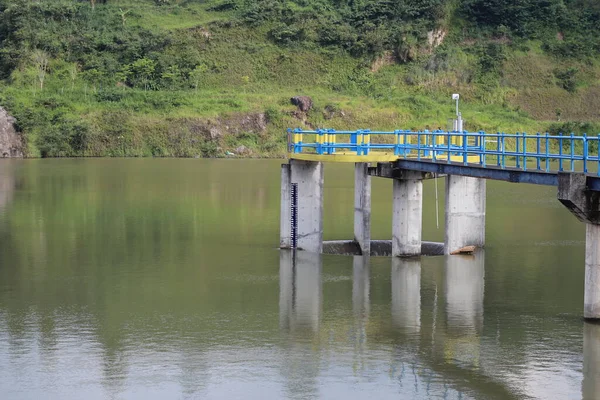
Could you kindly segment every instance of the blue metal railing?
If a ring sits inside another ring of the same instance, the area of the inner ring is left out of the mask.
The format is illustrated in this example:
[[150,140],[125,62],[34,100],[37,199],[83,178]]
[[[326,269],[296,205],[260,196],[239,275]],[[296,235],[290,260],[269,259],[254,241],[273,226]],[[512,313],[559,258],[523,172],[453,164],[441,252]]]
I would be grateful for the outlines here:
[[359,156],[366,156],[374,152],[391,152],[400,158],[428,159],[434,162],[459,162],[497,168],[515,168],[520,170],[553,172],[560,171],[589,173],[590,168],[600,176],[600,158],[598,154],[600,135],[595,136],[581,135],[551,135],[547,133],[528,134],[524,132],[511,134],[500,132],[493,134],[482,132],[467,132],[395,130],[390,132],[365,130],[349,131],[337,131],[330,129],[309,130],[295,129],[288,129],[288,151],[293,154],[310,153],[321,155],[330,155],[340,151]]

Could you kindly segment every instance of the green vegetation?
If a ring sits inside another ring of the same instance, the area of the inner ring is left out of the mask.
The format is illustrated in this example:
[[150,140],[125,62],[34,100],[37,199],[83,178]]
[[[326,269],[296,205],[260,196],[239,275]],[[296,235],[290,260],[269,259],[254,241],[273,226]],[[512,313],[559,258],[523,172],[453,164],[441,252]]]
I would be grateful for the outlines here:
[[[468,130],[532,131],[558,129],[597,129],[600,105],[600,65],[596,56],[600,48],[600,6],[595,0],[303,0],[155,0],[55,1],[0,0],[0,104],[16,117],[30,156],[221,156],[230,151],[255,156],[281,156],[285,146],[285,128],[298,126],[354,129],[365,128],[384,129],[445,127],[454,110],[448,95],[460,91]],[[297,112],[288,100],[295,95],[311,95],[316,106],[306,115]]]

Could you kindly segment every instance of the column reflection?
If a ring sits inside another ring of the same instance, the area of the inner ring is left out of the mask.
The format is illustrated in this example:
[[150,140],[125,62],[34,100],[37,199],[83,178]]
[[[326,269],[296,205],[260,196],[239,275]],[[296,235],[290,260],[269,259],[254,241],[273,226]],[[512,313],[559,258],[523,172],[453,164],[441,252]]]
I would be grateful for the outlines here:
[[405,258],[393,257],[391,274],[392,290],[391,296],[392,300],[391,308],[392,314],[392,322],[395,327],[403,330],[409,333],[416,333],[420,332],[421,322],[421,262],[420,258]]
[[582,398],[585,400],[597,399],[600,394],[600,324],[585,323],[583,330],[583,371],[582,394]]
[[291,330],[299,328],[308,328],[316,332],[319,328],[321,314],[322,294],[322,263],[320,254],[305,252],[296,252],[295,257],[292,251],[286,250],[280,250],[280,327]]
[[369,314],[370,304],[369,296],[370,288],[370,260],[369,256],[353,256],[353,283],[352,296],[353,310],[356,317],[362,319],[362,317],[366,318]]
[[13,161],[7,160],[2,160],[0,163],[0,213],[9,205],[13,197],[16,184],[15,181],[15,166]]
[[283,356],[279,365],[280,373],[283,378],[286,398],[295,399],[316,398],[319,392],[318,378],[320,373],[321,353],[319,332],[322,303],[322,278],[321,273],[322,263],[320,254],[299,251],[295,253],[289,250],[280,250],[280,329],[287,334],[287,339],[283,345]]
[[480,346],[480,339],[479,335],[483,327],[484,275],[484,265],[485,257],[484,250],[479,250],[474,255],[466,256],[447,256],[445,266],[445,282],[447,329],[445,352],[446,357],[458,364],[465,364],[474,366],[479,364]]
[[366,368],[364,355],[367,351],[366,347],[367,339],[367,330],[370,307],[370,256],[353,256],[353,276],[352,299],[354,318],[353,338],[355,346],[356,368],[362,370]]

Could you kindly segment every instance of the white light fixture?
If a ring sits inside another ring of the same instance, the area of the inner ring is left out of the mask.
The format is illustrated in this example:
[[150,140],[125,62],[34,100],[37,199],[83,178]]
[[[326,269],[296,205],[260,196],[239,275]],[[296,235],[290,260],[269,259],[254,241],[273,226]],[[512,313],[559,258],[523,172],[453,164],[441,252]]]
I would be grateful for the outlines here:
[[458,118],[459,114],[459,101],[460,95],[457,93],[453,94],[452,95],[452,99],[455,100],[456,100],[456,115]]

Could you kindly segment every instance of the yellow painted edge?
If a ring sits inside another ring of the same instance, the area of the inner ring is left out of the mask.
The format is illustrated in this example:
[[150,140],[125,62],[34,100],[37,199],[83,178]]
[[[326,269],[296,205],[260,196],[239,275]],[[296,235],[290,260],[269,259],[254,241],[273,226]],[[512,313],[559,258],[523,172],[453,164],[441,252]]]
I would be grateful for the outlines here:
[[[348,163],[365,162],[392,162],[403,158],[403,156],[397,156],[392,153],[374,152],[368,155],[361,156],[351,153],[344,153],[326,154],[322,155],[307,153],[288,153],[288,158],[292,159],[308,161],[335,162],[344,162]],[[479,156],[467,156],[467,163],[479,163]],[[452,162],[463,162],[463,157],[459,155],[459,156],[454,155],[450,157]],[[448,159],[444,156],[439,156],[435,159],[439,161],[444,161]],[[431,157],[421,157],[422,160],[431,160]],[[416,159],[416,156],[409,156],[408,159]]]
[[[475,163],[479,164],[480,160],[480,157],[478,156],[467,156],[467,162],[470,163]],[[459,156],[453,155],[450,160],[453,162],[463,162],[463,156]],[[445,156],[444,159],[446,159]]]
[[398,156],[391,153],[374,153],[367,155],[346,154],[342,153],[328,154],[322,155],[306,153],[289,153],[288,156],[291,159],[310,161],[335,162],[345,162],[349,163],[364,162],[390,162],[398,160]]

